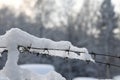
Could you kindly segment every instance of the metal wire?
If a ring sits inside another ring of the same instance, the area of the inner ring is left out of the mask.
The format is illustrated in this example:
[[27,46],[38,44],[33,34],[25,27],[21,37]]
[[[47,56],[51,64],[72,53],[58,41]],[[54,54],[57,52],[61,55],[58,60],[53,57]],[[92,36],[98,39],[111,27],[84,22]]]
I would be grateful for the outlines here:
[[[42,48],[32,47],[27,48],[30,49],[28,48],[32,49],[43,50],[51,50],[62,51],[69,52],[73,52],[78,54],[81,53],[86,53],[84,52],[76,51],[68,49],[59,49],[47,48]],[[25,47],[20,45],[19,45],[19,47]],[[70,48],[70,47],[69,46],[69,48]]]
[[119,58],[120,60],[120,56],[109,55],[105,54],[100,54],[92,52],[88,53],[95,56],[97,55],[102,56],[106,56],[115,58]]
[[97,63],[104,64],[110,67],[110,66],[119,67],[120,69],[120,65],[113,64],[105,62],[98,61],[94,61]]
[[[71,48],[67,49],[58,49],[46,48],[42,48],[30,47],[18,46],[18,51],[20,47],[26,48],[23,50],[25,51],[29,51],[31,49],[43,50],[47,50],[49,53],[49,49],[50,50],[63,51],[68,52],[69,55],[69,52],[73,52],[77,54],[84,53],[84,52],[77,51],[71,50],[69,49]],[[100,54],[92,52],[88,54],[90,54],[96,56],[96,55],[101,56],[106,56],[115,58],[119,58],[120,60],[120,56],[116,56],[103,54]],[[119,67],[120,69],[120,65],[113,64],[105,62],[97,61],[96,59],[95,63],[104,64],[108,66],[110,66]],[[8,52],[6,49],[6,47],[0,47],[1,48],[5,48],[5,50],[2,52],[0,53],[7,52]],[[91,61],[88,60],[85,62],[89,63]],[[39,56],[39,53],[34,53],[38,56]],[[30,53],[31,53],[31,52],[30,51]]]

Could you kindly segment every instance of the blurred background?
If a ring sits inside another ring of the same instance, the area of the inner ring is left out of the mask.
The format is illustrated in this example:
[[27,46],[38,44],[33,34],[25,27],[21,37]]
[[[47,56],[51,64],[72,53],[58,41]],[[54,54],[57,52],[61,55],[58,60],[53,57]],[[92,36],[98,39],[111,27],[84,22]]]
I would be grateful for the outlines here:
[[[93,52],[101,54],[107,54],[116,56],[120,56],[120,0],[0,0],[0,35],[6,34],[4,33],[11,28],[19,28],[31,34],[41,38],[48,38],[53,40],[56,41],[64,40],[69,41],[74,45],[78,47],[85,47],[90,51],[88,52]],[[32,54],[21,54],[20,57],[18,64],[22,64],[39,63],[51,64],[55,66],[55,70],[60,73],[69,80],[73,79],[75,77],[83,76],[87,77],[106,78],[112,78],[113,76],[120,75],[120,68],[115,67],[111,67],[108,69],[106,69],[106,65],[94,63],[87,64],[86,62],[77,60],[67,59],[45,55],[41,55],[37,56]],[[96,56],[96,60],[98,60],[102,62],[109,62],[115,64],[120,65],[119,61],[120,61],[119,59],[101,56]],[[7,54],[1,54],[3,55],[0,59],[0,69],[2,69],[5,63]]]

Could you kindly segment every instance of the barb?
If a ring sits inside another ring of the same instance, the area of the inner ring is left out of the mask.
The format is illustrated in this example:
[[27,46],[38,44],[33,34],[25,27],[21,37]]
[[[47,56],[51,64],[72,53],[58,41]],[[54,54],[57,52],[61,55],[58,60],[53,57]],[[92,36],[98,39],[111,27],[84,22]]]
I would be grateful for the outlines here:
[[9,51],[5,49],[1,52],[0,53],[1,54],[5,53],[3,52],[7,52]]
[[49,55],[49,49],[47,48],[42,49],[45,51],[43,52],[47,51]]
[[66,55],[65,59],[69,60],[68,59],[68,57],[70,53],[70,46],[67,48],[69,49],[64,51],[67,52],[68,55]]
[[65,51],[68,52],[68,56],[70,53],[69,54],[70,50],[70,45],[68,49],[68,50]]

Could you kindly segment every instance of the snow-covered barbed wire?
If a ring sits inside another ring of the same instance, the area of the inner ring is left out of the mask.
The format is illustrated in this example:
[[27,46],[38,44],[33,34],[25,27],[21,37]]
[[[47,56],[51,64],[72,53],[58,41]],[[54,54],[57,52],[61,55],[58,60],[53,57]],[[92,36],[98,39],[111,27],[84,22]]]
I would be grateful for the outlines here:
[[[0,47],[1,45],[0,51],[4,51],[5,48],[8,52],[7,60],[5,65],[1,72],[7,77],[11,80],[25,80],[25,77],[23,77],[24,73],[22,69],[18,66],[17,62],[19,58],[19,54],[22,49],[23,51],[23,52],[27,50],[27,51],[32,52],[37,52],[43,54],[47,54],[52,56],[67,57],[73,59],[77,59],[86,61],[87,60],[94,62],[93,58],[91,56],[86,48],[79,48],[75,46],[74,46],[68,41],[56,41],[58,42],[49,39],[43,38],[39,38],[29,34],[29,33],[26,32],[21,30],[22,29],[15,28],[8,30],[5,35],[0,36]],[[62,79],[65,80],[62,76],[60,76],[61,78],[60,80]],[[39,50],[41,49],[40,48],[43,49],[44,50]],[[80,53],[77,52],[82,52],[82,54]],[[59,49],[61,50],[63,51],[59,51]],[[36,80],[40,80],[42,79],[38,79]],[[45,80],[49,80],[51,79],[47,79]],[[37,48],[38,48],[40,49],[34,49]],[[47,53],[45,52],[46,50],[47,52]],[[54,80],[59,80],[57,79],[56,79]],[[47,49],[52,49],[50,50]]]
[[[44,48],[37,48],[33,47],[29,47],[25,49],[22,49],[30,52],[29,49],[34,49],[43,50],[43,51],[47,50],[48,54],[50,49],[50,51],[53,50],[60,51],[64,51],[70,53],[68,52],[73,52],[79,55],[84,53],[85,52],[81,52],[68,49],[58,49]],[[94,56],[94,60],[96,56],[101,56],[105,57],[106,56],[115,58],[120,60],[120,56],[109,55],[96,53],[94,52],[92,52],[88,53]],[[109,62],[104,62],[95,60],[95,63],[103,64],[110,67],[112,66],[115,67],[119,67],[120,69],[120,65],[113,64]],[[38,56],[41,54],[38,53],[34,53]],[[88,60],[85,61],[89,64],[90,61]],[[24,46],[19,46],[22,47]],[[68,53],[68,55],[69,55],[69,54]]]
[[[25,50],[26,46],[27,48],[30,47],[30,51],[40,52],[43,53],[49,49],[49,51],[48,55],[63,57],[74,58],[84,60],[89,60],[94,62],[94,61],[86,48],[79,48],[75,46],[74,46],[68,41],[56,41],[58,42],[49,39],[43,38],[39,38],[29,34],[29,33],[26,32],[21,30],[22,29],[15,28],[11,29],[8,31],[7,31],[5,35],[0,36],[0,43],[1,41],[0,46],[3,48],[5,48],[6,45],[6,48],[9,52],[9,49],[12,50],[17,48],[21,46],[23,46]],[[80,55],[77,54],[81,54],[78,52],[84,53]],[[68,55],[66,52],[67,52],[71,53]],[[45,50],[40,50],[40,48],[43,49]],[[37,49],[34,48],[39,48],[39,50]],[[66,50],[66,51],[65,53],[64,50]],[[62,51],[59,51],[60,50]]]
[[[0,47],[1,45],[0,51],[8,51],[8,56],[7,61],[5,65],[5,66],[2,71],[5,75],[6,76],[11,80],[23,80],[20,78],[25,78],[23,77],[22,77],[24,73],[18,66],[17,63],[19,55],[19,54],[22,50],[23,54],[25,51],[34,52],[36,52],[38,56],[40,54],[45,54],[53,56],[66,57],[70,58],[71,59],[75,59],[87,61],[88,64],[90,61],[94,62],[94,59],[92,58],[90,54],[91,54],[95,56],[98,55],[114,57],[115,59],[115,56],[109,55],[99,54],[91,53],[89,54],[88,50],[85,48],[80,48],[73,46],[70,42],[66,41],[62,41],[56,42],[49,39],[43,38],[39,38],[29,34],[30,33],[28,33],[17,28],[14,28],[12,29],[8,31],[7,31],[5,35],[0,36]],[[105,62],[96,61],[96,63],[104,64],[110,67],[111,66],[120,67],[120,66],[113,64]],[[60,76],[61,78],[63,77],[61,76]],[[10,73],[12,72],[13,74]],[[17,76],[14,76],[15,75]]]
[[[38,56],[41,54],[42,54],[42,53],[34,52],[30,52],[30,49],[34,49],[43,50],[43,51],[47,50],[47,52],[44,52],[44,54],[50,53],[49,52],[49,50],[64,51],[67,52],[72,52],[76,53],[79,55],[81,54],[79,54],[78,53],[84,54],[82,53],[84,52],[75,51],[71,50],[59,49],[52,49],[48,48],[50,49],[46,48],[39,48],[31,47],[27,47],[25,48],[24,46],[20,46],[18,47],[22,49],[18,50],[23,53],[27,51],[30,53],[32,53]],[[120,65],[118,65],[106,62],[99,61],[95,60],[95,63],[103,64],[107,66],[111,67],[111,66],[120,68]],[[120,57],[118,56],[111,55],[101,54],[96,53],[92,52],[88,53],[94,55],[95,58],[97,55],[99,56],[103,56],[106,57],[104,56],[112,57],[118,59],[116,58],[120,59]],[[91,62],[88,60],[85,61],[89,64]],[[2,52],[0,53],[7,52],[7,50],[6,50],[5,50]],[[6,48],[4,47],[0,47],[1,48]]]
[[[18,48],[22,48],[19,50],[20,52],[29,51],[30,49],[34,49],[47,51],[51,50],[58,51],[62,51],[69,52],[73,52],[79,55],[82,53],[83,53],[85,52],[81,52],[67,49],[58,49],[48,48],[44,48],[32,47],[28,46],[30,47],[25,47],[21,45],[20,44]],[[101,54],[93,52],[89,52],[89,54],[93,55],[95,59],[96,56],[105,56],[112,57],[118,59],[116,58],[120,59],[120,56],[110,55],[105,54]],[[0,53],[2,54],[4,50],[6,53],[6,50],[7,52],[6,47],[0,47]],[[1,48],[2,48],[2,49],[1,50]]]
[[107,54],[101,54],[93,52],[88,53],[94,56],[94,58],[97,56],[104,56],[105,57],[106,56],[116,58],[120,59],[120,56],[111,55]]

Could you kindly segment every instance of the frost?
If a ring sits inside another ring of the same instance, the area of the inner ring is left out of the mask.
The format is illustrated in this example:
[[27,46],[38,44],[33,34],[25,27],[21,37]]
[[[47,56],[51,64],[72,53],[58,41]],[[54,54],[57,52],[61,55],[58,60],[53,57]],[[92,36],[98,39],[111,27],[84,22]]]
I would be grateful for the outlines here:
[[56,72],[54,72],[54,71],[45,75],[38,75],[37,73],[33,73],[30,71],[23,69],[20,68],[17,64],[19,53],[18,46],[30,47],[43,48],[57,49],[72,50],[80,52],[82,52],[83,53],[79,53],[79,55],[73,52],[65,51],[50,50],[46,52],[44,51],[46,50],[39,50],[30,48],[30,52],[31,51],[39,52],[43,54],[48,54],[48,55],[64,57],[79,59],[84,60],[89,60],[94,62],[94,61],[88,53],[87,49],[85,48],[80,48],[73,46],[70,42],[66,41],[62,41],[56,42],[49,39],[43,38],[39,38],[29,34],[30,33],[25,32],[20,29],[16,28],[13,28],[8,31],[7,31],[5,35],[0,36],[0,45],[1,47],[5,46],[8,51],[8,56],[7,60],[8,59],[5,65],[5,66],[1,72],[3,74],[11,80],[64,80],[66,79],[61,76],[61,75]]

